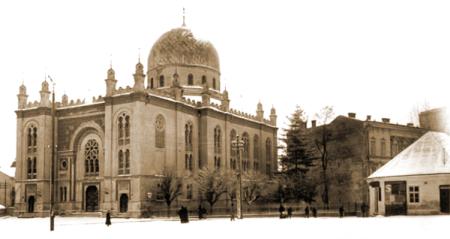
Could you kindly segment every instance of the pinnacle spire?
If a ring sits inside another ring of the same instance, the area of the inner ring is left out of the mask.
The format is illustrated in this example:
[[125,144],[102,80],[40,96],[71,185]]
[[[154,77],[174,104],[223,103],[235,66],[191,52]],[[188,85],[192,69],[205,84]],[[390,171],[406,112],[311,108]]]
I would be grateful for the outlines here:
[[183,20],[182,27],[186,27],[185,18],[185,9],[183,6]]

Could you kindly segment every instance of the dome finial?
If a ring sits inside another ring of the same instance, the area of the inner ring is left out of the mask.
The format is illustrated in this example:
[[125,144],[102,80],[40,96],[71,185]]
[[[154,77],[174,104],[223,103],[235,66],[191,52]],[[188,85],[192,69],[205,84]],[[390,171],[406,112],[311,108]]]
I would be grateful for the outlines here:
[[110,69],[112,69],[112,52],[110,55]]
[[183,6],[183,22],[182,27],[186,27],[185,20],[185,9]]
[[138,48],[138,63],[140,63],[140,48]]

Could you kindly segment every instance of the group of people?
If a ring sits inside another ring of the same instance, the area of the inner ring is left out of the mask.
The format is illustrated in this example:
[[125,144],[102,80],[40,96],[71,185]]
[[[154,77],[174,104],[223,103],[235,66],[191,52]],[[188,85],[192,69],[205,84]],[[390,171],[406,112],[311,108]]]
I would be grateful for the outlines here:
[[281,203],[279,208],[280,218],[291,218],[292,216],[293,211],[292,207],[288,207],[287,211],[287,215],[284,214],[285,210],[284,206]]
[[310,214],[310,210],[312,213],[312,216],[315,217],[317,217],[317,209],[314,207],[313,207],[310,209],[309,206],[306,206],[304,212],[305,210],[305,217],[309,218]]

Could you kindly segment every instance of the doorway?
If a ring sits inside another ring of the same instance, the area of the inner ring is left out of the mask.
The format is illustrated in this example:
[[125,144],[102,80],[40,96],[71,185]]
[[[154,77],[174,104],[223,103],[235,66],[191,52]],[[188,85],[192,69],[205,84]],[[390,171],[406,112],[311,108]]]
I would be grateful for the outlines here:
[[440,209],[441,213],[450,213],[450,186],[448,185],[443,185],[439,187],[440,189]]
[[128,210],[128,198],[127,194],[121,194],[120,199],[120,212],[123,213],[127,212]]
[[34,211],[35,198],[34,196],[30,196],[29,198],[28,196],[28,203],[27,212],[29,213],[33,213]]
[[88,186],[86,190],[85,197],[85,209],[87,212],[91,212],[98,211],[98,190],[96,186]]

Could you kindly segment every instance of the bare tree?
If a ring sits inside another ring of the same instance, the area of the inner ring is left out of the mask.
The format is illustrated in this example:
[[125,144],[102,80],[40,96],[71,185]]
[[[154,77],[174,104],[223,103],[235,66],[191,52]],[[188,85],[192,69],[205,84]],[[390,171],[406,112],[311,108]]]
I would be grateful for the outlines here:
[[170,217],[170,207],[172,203],[176,198],[182,194],[181,189],[182,191],[182,183],[181,178],[177,177],[174,171],[165,169],[162,174],[163,176],[160,183],[159,184],[159,189],[161,194],[162,194],[167,206],[167,217]]
[[428,102],[426,101],[421,102],[423,103],[417,103],[411,108],[410,115],[410,122],[417,126],[419,126],[420,125],[419,114],[424,111],[430,110],[431,108]]
[[262,197],[267,194],[266,186],[268,180],[266,176],[262,174],[258,173],[255,173],[251,174],[245,173],[243,179],[243,198],[249,207],[256,201]]
[[323,185],[322,201],[326,206],[327,209],[329,209],[329,181],[327,172],[329,159],[329,152],[328,145],[331,139],[331,130],[327,126],[328,122],[334,117],[333,107],[329,106],[325,106],[320,112],[316,114],[316,117],[321,124],[319,131],[319,136],[315,138],[315,143],[317,150],[319,154]]
[[202,198],[209,203],[211,212],[213,211],[213,207],[216,202],[220,199],[221,195],[227,193],[228,189],[228,184],[226,175],[218,170],[210,170],[204,167],[198,174],[195,180],[198,184],[200,193]]

